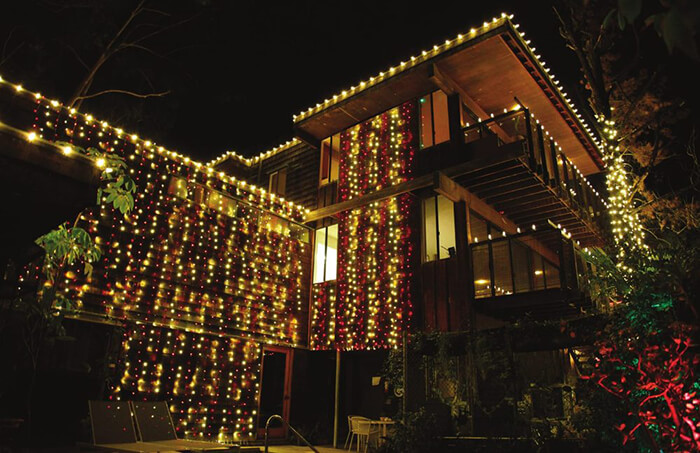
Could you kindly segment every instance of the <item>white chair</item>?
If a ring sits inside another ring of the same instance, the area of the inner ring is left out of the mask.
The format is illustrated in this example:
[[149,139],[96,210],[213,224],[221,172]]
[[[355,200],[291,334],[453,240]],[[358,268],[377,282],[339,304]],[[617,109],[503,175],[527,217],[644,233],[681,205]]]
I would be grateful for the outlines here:
[[348,431],[344,445],[344,449],[348,449],[349,451],[351,444],[352,446],[352,442],[356,435],[353,431],[352,427],[351,418],[355,416],[350,415],[349,414],[347,418],[348,424]]
[[[369,445],[372,441],[378,439],[379,433],[379,427],[372,424],[370,419],[358,416],[352,416],[350,420],[352,434],[357,436],[357,452],[361,449],[366,453]],[[352,446],[352,437],[348,449],[349,451]]]

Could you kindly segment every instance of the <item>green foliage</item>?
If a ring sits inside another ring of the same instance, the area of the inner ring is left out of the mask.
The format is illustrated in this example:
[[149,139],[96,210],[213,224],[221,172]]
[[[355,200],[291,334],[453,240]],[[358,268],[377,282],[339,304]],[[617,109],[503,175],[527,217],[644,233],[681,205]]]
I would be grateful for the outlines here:
[[98,246],[94,244],[89,234],[82,228],[75,226],[68,229],[64,223],[55,230],[53,230],[34,241],[45,250],[44,267],[44,273],[49,283],[54,284],[58,272],[67,265],[72,265],[78,262],[82,262],[84,266],[84,271],[89,277],[92,273],[93,267],[92,263],[96,262],[101,257],[101,252]]
[[[50,331],[55,330],[54,322],[60,322],[64,312],[72,309],[73,304],[56,288],[58,279],[67,268],[82,264],[84,273],[88,278],[92,275],[93,264],[101,258],[101,249],[94,242],[87,231],[79,226],[81,215],[80,213],[71,226],[66,223],[40,237],[34,242],[45,250],[43,270],[47,283],[40,292],[38,302],[33,300],[25,301],[27,311],[39,315],[39,319],[44,321],[44,327]],[[128,174],[128,168],[123,158],[108,152],[104,152],[92,147],[86,150],[65,142],[56,142],[57,145],[93,160],[96,166],[102,169],[101,180],[105,186],[98,188],[97,201],[99,205],[103,200],[126,216],[133,208],[136,186],[133,180]]]
[[86,155],[94,159],[99,168],[104,168],[101,177],[102,181],[107,183],[104,188],[100,187],[97,193],[97,201],[98,205],[102,201],[103,195],[106,195],[105,203],[111,204],[123,214],[128,214],[134,206],[134,202],[133,195],[136,189],[135,181],[126,173],[128,168],[124,160],[119,156],[106,152],[102,152],[95,148],[87,148]]
[[401,421],[395,424],[393,433],[379,451],[385,453],[429,453],[442,451],[438,441],[439,428],[437,423],[435,417],[423,408],[415,412],[410,412],[406,414],[405,421]]
[[388,382],[396,395],[399,396],[403,395],[404,382],[403,381],[403,351],[399,349],[391,349],[383,364],[382,372],[382,376],[386,382]]
[[[679,51],[696,60],[700,58],[695,38],[700,18],[700,9],[696,3],[689,1],[678,1],[662,2],[664,9],[657,13],[648,15],[644,20],[645,26],[653,26],[659,37],[663,39],[669,53]],[[617,16],[617,24],[621,30],[625,30],[628,25],[632,25],[642,16],[644,0],[617,0],[617,8],[610,11],[603,22],[603,27],[609,26],[612,21],[613,16]]]
[[700,409],[694,399],[700,384],[695,370],[700,362],[700,356],[692,340],[694,326],[677,321],[676,314],[686,293],[672,271],[678,264],[669,249],[671,242],[656,242],[655,255],[649,258],[633,257],[631,272],[623,271],[599,250],[584,255],[597,268],[592,283],[609,302],[608,315],[594,345],[595,367],[579,390],[582,398],[573,424],[598,445],[621,445],[645,451],[677,451],[697,447],[697,440],[693,440],[700,420]]

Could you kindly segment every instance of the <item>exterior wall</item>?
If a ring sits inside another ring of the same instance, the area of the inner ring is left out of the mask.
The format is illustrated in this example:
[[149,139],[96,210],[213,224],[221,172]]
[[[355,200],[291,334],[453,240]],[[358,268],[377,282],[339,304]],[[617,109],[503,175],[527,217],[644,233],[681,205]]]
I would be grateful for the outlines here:
[[101,247],[102,256],[90,277],[78,268],[67,270],[61,284],[68,299],[77,302],[77,318],[124,325],[120,379],[112,389],[113,398],[131,400],[168,400],[180,436],[208,438],[248,438],[254,435],[257,415],[262,343],[301,347],[306,343],[310,252],[308,229],[294,222],[301,220],[301,209],[234,179],[108,126],[69,111],[40,97],[34,103],[35,120],[32,125],[16,124],[21,130],[31,130],[44,140],[69,142],[85,148],[92,147],[122,155],[136,184],[135,207],[126,218],[103,199],[101,204],[84,212],[80,223]]
[[310,209],[316,209],[320,153],[318,149],[304,143],[300,143],[292,148],[284,150],[261,161],[259,165],[253,167],[258,186],[267,188],[270,174],[276,171],[286,170],[286,187],[284,198]]
[[[310,329],[310,347],[317,349],[341,349],[346,350],[394,348],[400,346],[401,332],[408,327],[413,312],[411,296],[413,243],[409,223],[413,203],[411,195],[405,194],[344,212],[339,215],[338,272],[337,281],[315,285],[313,292],[312,318]],[[349,129],[341,134],[340,176],[338,183],[339,201],[344,201],[411,179],[413,158],[417,145],[416,102],[408,102]]]

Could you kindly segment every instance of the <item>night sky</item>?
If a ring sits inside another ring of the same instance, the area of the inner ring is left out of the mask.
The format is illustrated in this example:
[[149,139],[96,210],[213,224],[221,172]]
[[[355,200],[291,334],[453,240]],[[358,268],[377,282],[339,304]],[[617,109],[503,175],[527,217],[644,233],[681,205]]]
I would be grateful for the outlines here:
[[[344,3],[324,1],[270,2],[248,2],[187,0],[147,2],[152,11],[144,12],[134,20],[128,36],[133,40],[164,29],[142,42],[143,48],[130,47],[113,56],[97,74],[91,93],[107,89],[129,89],[140,93],[170,91],[166,96],[140,99],[111,94],[86,101],[79,109],[204,162],[229,149],[251,156],[292,138],[292,115],[421,51],[467,30],[505,11],[515,14],[515,20],[576,101],[578,62],[558,35],[557,24],[549,2],[498,1],[424,2],[419,7],[407,2],[352,1]],[[60,100],[68,100],[88,70],[80,62],[89,67],[133,9],[137,1],[14,1],[0,20],[0,76]]]

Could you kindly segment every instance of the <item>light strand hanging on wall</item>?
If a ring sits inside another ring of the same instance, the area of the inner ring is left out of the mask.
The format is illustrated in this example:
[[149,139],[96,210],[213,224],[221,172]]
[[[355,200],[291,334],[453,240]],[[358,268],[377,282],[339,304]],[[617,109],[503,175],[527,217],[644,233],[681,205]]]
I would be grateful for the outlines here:
[[76,303],[78,317],[123,322],[127,332],[123,342],[122,379],[114,388],[113,398],[170,401],[180,436],[249,440],[255,433],[262,342],[293,346],[304,344],[307,318],[304,296],[307,292],[309,230],[294,222],[303,219],[303,210],[293,204],[162,148],[40,96],[16,90],[19,104],[33,113],[29,116],[18,114],[15,129],[32,131],[25,138],[50,152],[58,141],[85,148],[92,147],[124,157],[136,186],[135,207],[127,218],[103,199],[99,205],[82,213],[80,222],[103,252],[90,277],[78,268],[67,270],[59,282],[67,297]]
[[[393,348],[400,346],[401,333],[408,325],[412,312],[410,289],[412,250],[410,238],[409,215],[412,202],[411,196],[407,194],[376,202],[339,214],[338,274],[334,290],[329,283],[315,285],[311,332],[311,347],[318,349],[336,349],[351,350]],[[345,201],[377,190],[404,182],[409,179],[416,146],[415,123],[416,102],[409,102],[375,117],[342,133],[339,184],[339,201]]]

